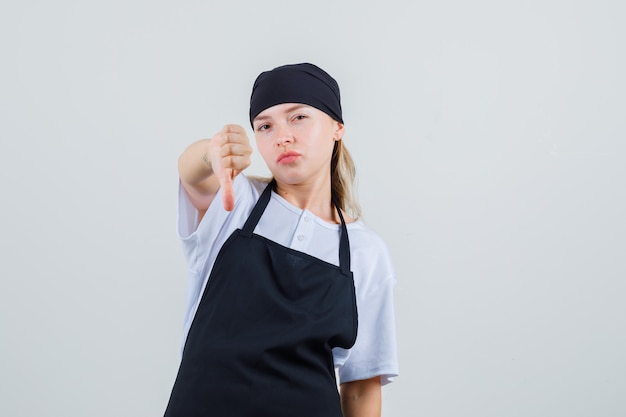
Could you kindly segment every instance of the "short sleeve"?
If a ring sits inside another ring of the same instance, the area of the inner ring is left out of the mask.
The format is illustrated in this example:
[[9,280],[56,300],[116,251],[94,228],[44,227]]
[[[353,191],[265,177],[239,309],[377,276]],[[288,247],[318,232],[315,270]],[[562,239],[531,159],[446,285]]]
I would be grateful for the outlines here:
[[340,383],[366,379],[380,375],[382,386],[390,383],[398,374],[398,366],[394,301],[394,292],[396,281],[390,255],[384,242],[377,236],[367,236],[355,233],[355,238],[350,241],[355,243],[353,258],[355,262],[353,270],[354,274],[358,313],[358,330],[356,342],[352,348],[347,352],[338,351],[334,353],[335,358],[340,360],[337,363]]
[[220,189],[200,222],[198,222],[198,212],[191,202],[183,187],[179,181],[178,203],[177,234],[182,244],[184,256],[190,270],[199,271],[206,265],[206,258],[215,246],[220,247],[232,231],[244,223],[259,194],[257,184],[243,175],[238,175],[233,182],[233,189],[235,196],[235,208],[229,212],[223,209],[221,191]]
[[389,384],[398,373],[396,335],[393,301],[394,279],[387,279],[379,285],[378,291],[370,293],[361,301],[359,311],[359,326],[357,339],[343,365],[339,367],[339,373],[340,383],[363,379],[367,379],[380,375],[382,385]]
[[192,204],[179,179],[178,192],[178,208],[177,231],[178,237],[181,239],[186,239],[194,232],[198,225],[197,216],[198,218],[198,211]]

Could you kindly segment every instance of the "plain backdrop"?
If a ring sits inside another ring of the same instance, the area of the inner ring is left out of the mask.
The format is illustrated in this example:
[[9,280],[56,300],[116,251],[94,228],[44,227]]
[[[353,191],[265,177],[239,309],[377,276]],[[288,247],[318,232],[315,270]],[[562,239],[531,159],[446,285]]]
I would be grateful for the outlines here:
[[[178,366],[185,285],[185,266],[175,232],[178,155],[190,142],[211,136],[226,123],[247,124],[248,101],[253,81],[260,72],[285,63],[313,62],[329,71],[341,85],[347,133],[345,139],[357,162],[360,196],[366,223],[384,237],[391,249],[397,272],[396,308],[401,376],[384,391],[384,416],[545,417],[626,416],[626,121],[626,9],[624,1],[407,1],[202,1],[198,0],[4,1],[0,4],[0,183],[2,194],[0,225],[0,416],[157,416],[163,413]],[[266,172],[257,155],[251,173]]]

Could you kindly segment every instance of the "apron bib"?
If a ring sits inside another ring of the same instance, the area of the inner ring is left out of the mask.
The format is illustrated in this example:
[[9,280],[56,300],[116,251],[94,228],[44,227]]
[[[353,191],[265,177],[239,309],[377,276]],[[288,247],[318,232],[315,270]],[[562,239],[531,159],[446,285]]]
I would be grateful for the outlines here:
[[336,266],[309,255],[278,244],[253,232],[270,199],[273,186],[272,181],[263,192],[242,229],[234,231],[219,252],[188,334],[175,384],[165,413],[165,417],[264,417],[342,417],[335,376],[332,347],[351,348],[357,338],[357,312],[353,278],[350,269],[350,252],[346,225],[340,210],[341,230],[339,254],[340,266]]

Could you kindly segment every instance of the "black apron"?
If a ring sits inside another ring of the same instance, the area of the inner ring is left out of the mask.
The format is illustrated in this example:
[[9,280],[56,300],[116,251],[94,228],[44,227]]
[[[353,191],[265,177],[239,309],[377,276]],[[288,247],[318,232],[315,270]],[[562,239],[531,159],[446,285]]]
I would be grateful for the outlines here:
[[242,229],[237,229],[224,244],[217,257],[187,337],[179,370],[165,414],[166,417],[284,417],[342,417],[331,348],[337,347],[350,348],[355,343],[357,331],[357,312],[353,278],[350,269],[350,252],[346,225],[340,210],[341,230],[339,253],[340,267],[336,266],[309,255],[278,244],[253,232],[271,197],[273,182],[263,192]]

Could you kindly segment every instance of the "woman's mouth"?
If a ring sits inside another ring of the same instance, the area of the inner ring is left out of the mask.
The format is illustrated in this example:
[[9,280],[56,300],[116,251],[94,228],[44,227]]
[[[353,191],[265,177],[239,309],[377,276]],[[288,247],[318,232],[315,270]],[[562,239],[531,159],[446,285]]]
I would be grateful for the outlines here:
[[281,153],[277,158],[277,163],[285,165],[290,164],[296,161],[300,156],[299,152],[293,151],[286,151],[288,152]]

